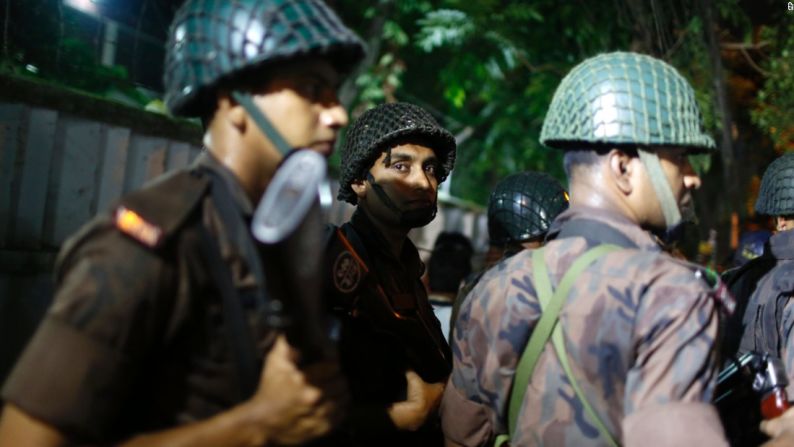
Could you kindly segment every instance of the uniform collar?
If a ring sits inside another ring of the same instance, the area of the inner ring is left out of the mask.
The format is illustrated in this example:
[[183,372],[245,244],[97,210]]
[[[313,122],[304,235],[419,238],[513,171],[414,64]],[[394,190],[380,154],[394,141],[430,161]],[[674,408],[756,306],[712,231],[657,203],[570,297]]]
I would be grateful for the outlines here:
[[[558,233],[563,225],[575,223],[578,220],[589,220],[604,224],[630,241],[637,247],[642,250],[648,250],[657,251],[661,249],[657,241],[647,232],[626,217],[617,213],[598,208],[581,205],[574,205],[559,215],[552,224],[549,230],[549,234],[554,234]],[[593,242],[606,242],[604,241],[599,241],[597,235],[594,235]]]
[[233,172],[224,165],[211,153],[205,149],[196,159],[194,163],[194,167],[207,169],[217,174],[223,182],[238,208],[240,209],[245,217],[250,218],[253,214],[253,206],[239,181]]
[[418,251],[412,241],[406,236],[399,259],[395,258],[390,249],[387,240],[375,226],[367,215],[359,208],[357,208],[350,220],[351,224],[361,236],[370,253],[376,253],[380,257],[385,257],[390,260],[397,263],[402,264],[405,269],[417,277],[421,276],[424,271],[424,266],[419,257]]
[[794,259],[794,230],[787,230],[775,234],[770,238],[769,242],[772,253],[776,259]]

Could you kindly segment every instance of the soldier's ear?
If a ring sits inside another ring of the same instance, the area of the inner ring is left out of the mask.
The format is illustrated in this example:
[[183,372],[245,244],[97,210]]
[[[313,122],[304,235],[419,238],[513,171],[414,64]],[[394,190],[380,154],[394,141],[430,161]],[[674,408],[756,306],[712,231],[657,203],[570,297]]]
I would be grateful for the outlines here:
[[363,198],[366,194],[368,187],[368,183],[364,180],[356,180],[351,183],[351,188],[356,195],[357,195],[359,199]]
[[247,114],[244,108],[232,98],[228,91],[222,91],[218,93],[217,104],[217,111],[224,117],[227,122],[240,131],[245,131],[246,123]]
[[636,171],[635,163],[633,162],[635,158],[625,152],[618,149],[612,149],[607,154],[609,174],[619,191],[626,195],[630,194],[633,189],[632,181]]

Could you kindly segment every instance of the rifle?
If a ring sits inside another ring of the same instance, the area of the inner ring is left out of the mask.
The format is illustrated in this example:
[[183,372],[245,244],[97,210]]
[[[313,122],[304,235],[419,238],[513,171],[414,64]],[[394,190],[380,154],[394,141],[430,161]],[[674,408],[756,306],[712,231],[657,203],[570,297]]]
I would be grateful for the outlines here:
[[737,358],[731,358],[728,364],[718,376],[714,402],[719,412],[731,445],[758,445],[766,439],[758,427],[762,419],[771,419],[781,415],[789,406],[786,388],[788,381],[781,359],[766,353],[750,351]]
[[277,305],[271,307],[267,320],[270,326],[283,329],[289,342],[300,351],[302,365],[331,356],[335,349],[333,321],[328,317],[322,294],[322,250],[324,239],[324,223],[318,197],[318,193],[326,174],[326,161],[320,154],[307,150],[300,150],[292,153],[283,161],[256,209],[252,222],[252,233],[260,243],[267,290]]

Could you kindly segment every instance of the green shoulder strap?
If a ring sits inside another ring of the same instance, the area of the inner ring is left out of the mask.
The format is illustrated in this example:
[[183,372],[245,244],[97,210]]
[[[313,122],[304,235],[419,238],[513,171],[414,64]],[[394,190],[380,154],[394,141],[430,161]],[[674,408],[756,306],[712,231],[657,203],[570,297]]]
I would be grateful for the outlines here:
[[[533,331],[527,346],[521,357],[517,366],[508,408],[508,434],[515,432],[518,416],[529,381],[539,357],[550,337],[565,372],[570,382],[590,419],[594,421],[602,437],[614,446],[618,445],[584,396],[571,370],[565,349],[561,325],[556,324],[562,307],[574,282],[583,270],[603,255],[621,248],[615,245],[603,244],[590,249],[578,258],[563,276],[557,290],[554,294],[544,259],[544,249],[539,249],[533,252],[534,283],[543,312]],[[495,444],[498,447],[509,441],[509,434],[497,436]]]

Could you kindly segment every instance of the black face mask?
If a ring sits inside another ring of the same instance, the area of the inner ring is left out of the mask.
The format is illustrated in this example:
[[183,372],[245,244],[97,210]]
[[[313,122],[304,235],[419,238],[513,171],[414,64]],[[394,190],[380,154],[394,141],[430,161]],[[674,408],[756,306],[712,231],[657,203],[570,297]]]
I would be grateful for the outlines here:
[[407,210],[400,209],[390,198],[383,188],[375,182],[374,177],[368,172],[367,179],[378,197],[398,218],[398,223],[401,227],[408,228],[415,228],[422,227],[430,223],[435,217],[437,213],[437,202],[434,201],[431,205],[424,207]]

